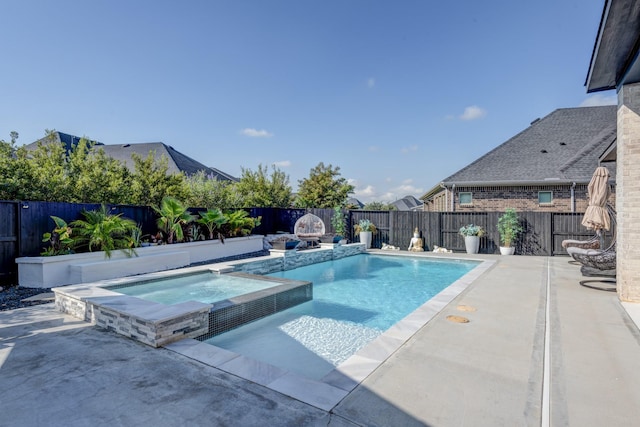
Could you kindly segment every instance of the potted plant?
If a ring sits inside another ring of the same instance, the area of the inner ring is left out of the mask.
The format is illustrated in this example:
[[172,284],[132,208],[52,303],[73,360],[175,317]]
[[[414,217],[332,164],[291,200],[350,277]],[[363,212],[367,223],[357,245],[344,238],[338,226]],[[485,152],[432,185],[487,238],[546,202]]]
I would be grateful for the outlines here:
[[480,226],[472,224],[467,224],[469,225],[464,226],[459,229],[459,234],[465,238],[465,246],[467,254],[477,254],[479,250],[480,237],[485,236],[485,230]]
[[334,230],[335,234],[333,242],[336,243],[341,242],[345,242],[346,235],[347,229],[346,220],[343,212],[341,208],[337,206],[334,209],[334,213],[331,219],[331,223]]
[[359,234],[361,244],[364,243],[367,249],[371,247],[372,236],[377,230],[374,224],[368,219],[362,219],[354,226],[355,232]]
[[506,255],[513,255],[516,249],[512,246],[513,242],[519,233],[523,231],[523,229],[520,224],[520,221],[514,208],[507,208],[502,216],[498,220],[498,231],[500,235],[500,241],[502,244],[500,247],[501,254]]

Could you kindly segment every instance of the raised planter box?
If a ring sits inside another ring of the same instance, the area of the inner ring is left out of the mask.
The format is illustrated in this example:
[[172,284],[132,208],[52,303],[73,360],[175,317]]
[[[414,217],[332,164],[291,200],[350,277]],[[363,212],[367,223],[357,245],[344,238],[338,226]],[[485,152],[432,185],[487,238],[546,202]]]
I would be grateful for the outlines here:
[[228,238],[223,245],[219,240],[193,242],[136,248],[137,257],[127,257],[122,251],[113,251],[111,258],[106,258],[103,252],[95,252],[45,257],[23,257],[15,259],[18,266],[18,284],[25,287],[42,288],[110,279],[182,267],[205,261],[259,251],[263,249],[263,236],[252,236]]

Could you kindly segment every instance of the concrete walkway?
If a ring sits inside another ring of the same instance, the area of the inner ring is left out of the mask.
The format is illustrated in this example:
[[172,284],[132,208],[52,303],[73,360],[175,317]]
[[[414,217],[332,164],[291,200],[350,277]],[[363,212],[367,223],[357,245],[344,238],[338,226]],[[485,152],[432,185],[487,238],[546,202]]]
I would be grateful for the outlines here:
[[[490,426],[543,425],[564,426],[638,426],[640,410],[640,331],[613,293],[578,286],[581,272],[564,257],[514,257],[484,256],[499,261],[417,333],[335,407],[329,413],[165,349],[153,349],[56,312],[50,304],[0,313],[0,426],[182,426],[299,426],[303,425],[360,426]],[[451,315],[467,317],[469,323],[456,323],[446,319]],[[545,356],[550,361],[545,372]]]

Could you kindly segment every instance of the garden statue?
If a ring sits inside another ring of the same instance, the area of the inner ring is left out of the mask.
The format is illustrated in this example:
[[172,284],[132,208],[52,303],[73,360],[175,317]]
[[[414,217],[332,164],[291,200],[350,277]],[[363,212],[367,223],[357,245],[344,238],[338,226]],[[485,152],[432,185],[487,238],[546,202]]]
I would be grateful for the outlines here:
[[410,244],[408,248],[409,251],[424,251],[423,243],[423,239],[420,236],[420,234],[417,227],[416,227],[413,234],[413,238],[411,239]]

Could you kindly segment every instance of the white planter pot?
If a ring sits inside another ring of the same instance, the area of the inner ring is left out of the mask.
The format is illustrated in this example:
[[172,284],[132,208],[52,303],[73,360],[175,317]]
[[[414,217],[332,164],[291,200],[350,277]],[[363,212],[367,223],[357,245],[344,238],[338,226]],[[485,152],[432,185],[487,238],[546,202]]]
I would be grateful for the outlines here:
[[504,247],[500,246],[500,251],[501,255],[513,255],[515,251],[515,247]]
[[477,254],[479,251],[480,237],[476,236],[464,236],[465,240],[465,243],[466,253],[471,254]]
[[15,259],[18,266],[18,282],[20,286],[36,288],[46,288],[70,284],[84,283],[182,267],[209,260],[259,251],[263,249],[263,236],[250,236],[226,239],[224,244],[217,240],[172,244],[136,248],[137,256],[128,257],[121,251],[113,251],[110,258],[106,258],[104,252],[93,252],[43,257],[23,257]]
[[371,249],[372,237],[372,232],[368,231],[363,231],[359,233],[360,237],[360,242],[365,244],[365,248],[369,249],[370,247]]

